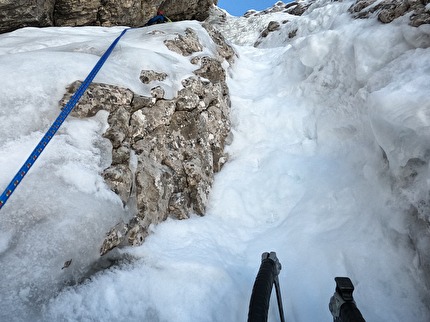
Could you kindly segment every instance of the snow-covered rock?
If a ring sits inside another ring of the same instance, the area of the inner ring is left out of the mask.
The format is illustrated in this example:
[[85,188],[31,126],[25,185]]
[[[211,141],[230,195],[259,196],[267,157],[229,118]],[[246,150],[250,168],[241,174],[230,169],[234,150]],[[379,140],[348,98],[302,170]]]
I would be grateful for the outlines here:
[[[109,139],[112,146],[112,161],[110,166],[104,170],[104,178],[113,191],[120,197],[125,206],[133,201],[136,213],[127,223],[115,225],[108,233],[99,252],[103,255],[118,245],[140,245],[148,234],[148,229],[151,224],[156,224],[170,217],[184,220],[194,213],[204,215],[214,176],[227,160],[224,150],[225,141],[230,132],[230,102],[226,80],[226,73],[222,65],[226,58],[215,52],[215,56],[197,56],[204,49],[194,29],[186,28],[184,35],[178,33],[174,38],[163,41],[168,49],[187,57],[194,55],[190,60],[196,66],[195,75],[183,80],[179,87],[184,87],[171,99],[164,99],[163,82],[173,82],[167,73],[148,70],[140,71],[140,80],[151,87],[151,96],[141,96],[126,88],[104,84],[92,84],[71,114],[76,117],[92,117],[102,110],[109,112],[108,121],[109,126],[103,136]],[[60,101],[60,106],[64,106],[80,86],[81,82],[76,82],[68,88],[68,94]],[[219,36],[216,41],[220,43],[219,52],[224,53],[225,48],[229,47]]]

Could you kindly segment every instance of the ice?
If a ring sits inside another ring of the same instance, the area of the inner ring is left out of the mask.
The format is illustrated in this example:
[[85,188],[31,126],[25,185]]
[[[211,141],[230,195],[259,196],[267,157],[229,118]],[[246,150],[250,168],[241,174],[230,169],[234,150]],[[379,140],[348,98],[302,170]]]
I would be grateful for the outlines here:
[[369,107],[371,111],[372,126],[378,143],[385,151],[392,166],[397,171],[411,159],[417,158],[423,160],[427,159],[428,151],[427,139],[429,134],[429,112],[430,103],[426,93],[430,83],[428,73],[430,66],[430,61],[425,49],[415,49],[406,57],[401,57],[381,71],[380,75],[374,78],[373,83],[386,79],[388,73],[395,82],[391,82],[372,92],[369,98]]

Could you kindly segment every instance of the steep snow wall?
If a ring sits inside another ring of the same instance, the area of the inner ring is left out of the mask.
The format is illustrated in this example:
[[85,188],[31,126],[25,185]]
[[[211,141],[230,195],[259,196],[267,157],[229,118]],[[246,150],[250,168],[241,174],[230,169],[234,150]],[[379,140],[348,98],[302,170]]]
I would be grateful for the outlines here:
[[[334,4],[329,1],[304,2],[300,4],[307,8],[300,17],[289,13],[293,7],[279,2],[270,11],[271,15],[253,12],[232,22],[238,28],[255,29],[254,33],[248,33],[248,38],[234,35],[231,30],[220,27],[229,38],[240,44],[253,44],[261,48],[284,46],[290,47],[285,53],[286,66],[279,66],[279,70],[290,73],[291,84],[286,84],[286,91],[299,93],[313,101],[315,114],[319,119],[316,128],[311,131],[311,135],[321,142],[335,136],[343,144],[356,140],[363,140],[373,147],[373,153],[380,163],[381,180],[390,180],[390,188],[402,203],[405,215],[405,226],[417,252],[419,265],[428,274],[427,281],[430,285],[430,184],[430,102],[429,98],[430,70],[430,10],[428,1],[347,1]],[[366,173],[366,160],[352,160],[360,163]]]

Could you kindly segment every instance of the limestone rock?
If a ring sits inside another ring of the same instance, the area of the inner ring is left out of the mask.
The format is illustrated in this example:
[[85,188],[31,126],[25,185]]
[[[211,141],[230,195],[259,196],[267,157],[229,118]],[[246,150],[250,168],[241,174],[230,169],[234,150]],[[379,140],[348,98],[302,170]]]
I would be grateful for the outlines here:
[[192,19],[202,21],[208,17],[209,11],[218,0],[108,0],[18,0],[14,1],[8,0],[2,0],[0,3],[0,33],[7,32],[23,27],[32,26],[36,27],[55,26],[111,26],[118,25],[136,27],[143,26],[151,17],[155,15],[159,7],[163,8],[170,19],[174,21],[187,20]]
[[34,26],[38,26],[42,27],[47,26],[52,26],[54,21],[53,16],[55,0],[2,0],[0,3],[0,33],[8,32],[23,27]]
[[156,99],[160,99],[164,98],[165,93],[164,89],[160,86],[158,86],[151,89],[151,95]]
[[104,171],[103,175],[105,180],[109,185],[114,192],[119,196],[124,204],[126,204],[130,196],[131,192],[133,175],[127,163],[122,163],[120,164],[116,164],[111,166]]
[[426,24],[430,24],[430,10],[429,8],[430,0],[409,0],[410,4],[411,4],[411,8],[414,8],[414,12],[412,14],[410,18],[410,25],[414,27],[418,27],[421,25]]
[[310,5],[311,4],[303,4],[295,2],[291,2],[293,3],[290,3],[285,6],[285,11],[283,11],[293,15],[300,16],[304,14],[304,13]]
[[189,0],[185,1],[171,0],[163,0],[160,6],[160,9],[164,10],[167,16],[174,21],[191,20],[195,20],[202,21],[206,19],[209,15],[209,10],[212,6],[217,4],[219,0]]
[[123,106],[119,106],[118,108],[110,112],[108,119],[109,127],[107,131],[105,132],[104,137],[108,138],[111,142],[114,148],[118,148],[122,146],[124,141],[129,135],[130,130],[128,125],[131,115],[127,110],[127,107]]
[[130,21],[135,25],[142,25],[146,17],[145,14],[145,4],[143,1],[127,0],[101,0],[101,5],[98,10],[98,17],[100,25],[105,26],[126,25],[130,25]]
[[205,22],[203,26],[214,41],[217,45],[218,47],[218,53],[220,57],[225,59],[230,63],[232,63],[234,59],[235,55],[235,53],[231,46],[227,44],[227,43],[223,35],[209,23]]
[[149,84],[150,82],[157,81],[162,81],[166,79],[168,75],[165,73],[158,73],[154,71],[150,70],[143,70],[145,71],[141,71],[140,78],[141,82],[145,84]]
[[106,237],[100,250],[100,253],[104,254],[106,253],[111,249],[120,245],[125,239],[126,234],[129,230],[129,228],[124,222],[120,222],[108,232]]
[[275,21],[270,21],[272,22],[269,22],[267,29],[270,32],[272,32],[279,29],[280,25],[279,22]]
[[386,0],[376,3],[376,0],[358,0],[349,8],[349,12],[356,18],[370,18],[372,15],[377,14],[378,20],[384,23],[389,23],[398,18],[410,12],[412,13],[410,17],[410,25],[416,27],[421,25],[430,23],[430,12],[425,8],[430,2],[429,0]]
[[[109,232],[101,248],[102,255],[115,247],[126,244],[139,246],[148,234],[148,227],[169,217],[186,220],[192,212],[203,216],[215,173],[219,171],[227,159],[224,149],[230,130],[230,102],[225,73],[221,61],[225,59],[219,55],[217,57],[197,56],[191,59],[192,63],[197,65],[195,76],[182,80],[182,88],[173,99],[165,99],[162,83],[151,90],[151,97],[140,96],[129,89],[105,84],[92,84],[83,96],[73,112],[74,117],[91,117],[101,110],[109,111],[108,121],[109,127],[103,136],[112,143],[112,163],[103,173],[105,181],[120,198],[124,204],[128,204],[132,197],[137,203],[136,215],[127,223],[120,223]],[[196,33],[188,28],[184,35],[179,35],[171,42],[165,44],[175,52],[179,51],[186,56],[202,49]],[[143,83],[165,80],[169,75],[156,71],[146,70],[141,72],[140,78]],[[65,103],[79,86],[80,81],[71,85],[61,103]],[[218,52],[226,53],[225,56],[231,58],[233,50],[225,43]],[[137,166],[131,166],[132,155],[136,160]]]
[[262,38],[263,38],[267,37],[269,33],[279,29],[280,25],[279,22],[275,21],[271,21],[266,28],[267,29],[264,29],[260,36]]
[[188,27],[185,31],[185,35],[177,34],[176,38],[172,40],[166,40],[164,43],[170,50],[175,52],[184,56],[189,56],[194,53],[202,51],[203,49],[202,45],[201,45],[195,32]]
[[69,0],[55,0],[54,21],[56,26],[73,26],[96,25],[101,25],[98,19],[98,10],[100,5],[100,1],[91,1]]
[[[114,111],[121,106],[129,106],[133,99],[133,92],[127,89],[115,87],[110,85],[102,84],[90,84],[85,94],[85,97],[81,99],[79,105],[72,110],[71,115],[75,117],[92,117],[100,110],[105,110],[109,112]],[[70,98],[83,83],[80,81],[76,81],[68,87],[67,92],[63,99],[59,102],[60,106],[64,106]]]
[[282,12],[287,13],[293,15],[301,16],[308,9],[312,2],[312,1],[306,2],[308,3],[291,2],[287,4],[283,3],[282,1],[278,1],[275,5],[265,10],[260,11],[252,10],[247,11],[244,15],[245,18],[249,18],[253,16],[257,16],[264,15],[270,13]]
[[226,77],[226,73],[221,64],[220,61],[210,57],[205,56],[201,57],[197,57],[191,60],[192,64],[197,64],[198,61],[201,67],[194,72],[197,75],[205,78],[209,80],[213,83],[218,83],[224,81]]

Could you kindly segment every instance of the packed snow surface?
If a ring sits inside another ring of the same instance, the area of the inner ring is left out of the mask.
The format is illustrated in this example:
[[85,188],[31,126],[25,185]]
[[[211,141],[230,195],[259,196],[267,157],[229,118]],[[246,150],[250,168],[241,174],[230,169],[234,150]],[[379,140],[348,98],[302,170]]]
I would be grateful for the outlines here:
[[[367,321],[429,321],[428,293],[417,254],[408,236],[407,202],[393,187],[388,175],[387,161],[395,172],[410,159],[427,157],[430,131],[430,54],[428,25],[413,29],[401,20],[385,26],[374,20],[353,20],[347,12],[351,2],[318,1],[300,18],[280,13],[247,19],[230,17],[219,26],[236,50],[237,58],[228,68],[232,108],[233,142],[227,148],[230,160],[216,177],[206,215],[182,221],[170,219],[154,228],[142,247],[118,249],[106,259],[99,260],[98,251],[104,234],[120,220],[130,216],[117,197],[105,184],[100,173],[109,165],[110,145],[102,136],[107,127],[107,113],[101,112],[89,119],[68,118],[34,167],[0,213],[0,321],[246,321],[252,286],[264,251],[276,251],[283,267],[279,276],[287,322],[332,321],[327,305],[334,290],[334,276],[349,276],[355,284],[355,300]],[[27,28],[0,35],[0,188],[6,186],[61,110],[58,104],[68,84],[87,75],[104,51],[124,28]],[[146,96],[151,88],[139,82],[140,69],[151,69],[170,75],[162,85],[170,97],[179,89],[180,80],[189,76],[195,68],[187,58],[169,51],[162,41],[189,27],[196,30],[205,48],[201,54],[215,54],[215,46],[198,22],[181,22],[128,31],[94,81],[128,87]],[[290,21],[261,41],[259,48],[252,47],[269,20]],[[278,321],[276,302],[272,295],[269,321]],[[73,264],[62,270],[64,262],[71,259]],[[295,29],[298,35],[291,39],[287,35]]]

